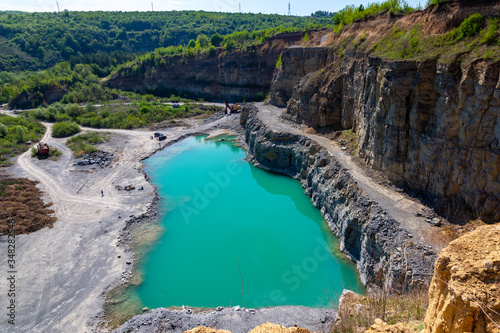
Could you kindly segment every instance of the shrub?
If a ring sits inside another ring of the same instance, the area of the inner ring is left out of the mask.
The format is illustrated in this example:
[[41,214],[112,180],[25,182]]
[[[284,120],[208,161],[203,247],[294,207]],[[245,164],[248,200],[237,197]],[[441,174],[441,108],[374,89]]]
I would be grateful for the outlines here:
[[266,97],[264,93],[265,92],[259,91],[256,96],[256,100],[261,101],[263,101]]
[[8,130],[7,126],[2,123],[0,123],[0,137],[4,137],[8,134]]
[[55,123],[52,128],[52,136],[58,138],[71,136],[79,132],[80,132],[80,128],[76,123],[70,122],[61,122],[59,123]]
[[276,64],[276,68],[278,69],[282,68],[282,55],[281,53],[278,59]]
[[19,143],[23,143],[26,141],[25,138],[26,131],[24,127],[19,125],[15,127],[14,128],[14,133],[13,133],[18,144]]
[[75,118],[83,114],[84,113],[84,109],[79,106],[77,105],[79,104],[70,104],[66,107],[66,111],[65,109],[67,115],[72,118]]
[[49,155],[52,157],[58,157],[62,156],[62,153],[58,150],[55,148],[51,148],[49,152]]
[[343,22],[340,23],[334,27],[334,33],[336,34],[340,34],[340,33],[342,30],[344,26]]
[[475,13],[470,16],[463,21],[460,26],[460,35],[461,39],[465,37],[472,37],[476,35],[478,33],[483,22],[483,18],[481,14],[477,13]]
[[481,40],[482,45],[483,44],[491,44],[496,40],[497,34],[498,24],[498,20],[499,19],[495,18],[488,21],[488,27]]
[[145,105],[140,108],[140,113],[143,114],[149,113],[151,111],[150,107],[149,107]]

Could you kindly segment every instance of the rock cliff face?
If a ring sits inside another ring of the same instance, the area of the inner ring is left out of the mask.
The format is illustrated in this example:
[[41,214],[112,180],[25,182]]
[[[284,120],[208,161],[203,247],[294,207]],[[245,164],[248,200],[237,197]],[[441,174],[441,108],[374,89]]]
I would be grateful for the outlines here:
[[352,178],[326,150],[316,143],[304,137],[286,133],[275,132],[266,128],[256,115],[257,109],[252,106],[247,106],[243,109],[241,121],[246,131],[246,139],[249,157],[256,165],[294,177],[300,181],[316,207],[320,208],[331,229],[340,238],[341,250],[355,262],[360,273],[362,282],[370,289],[387,288],[387,290],[404,292],[409,288],[427,283],[432,275],[433,266],[436,256],[433,251],[417,242],[405,231],[401,229],[398,223],[375,203],[367,197]]
[[224,51],[220,48],[213,56],[205,55],[187,58],[180,55],[176,56],[163,58],[163,64],[152,64],[142,69],[143,74],[136,74],[132,76],[122,74],[123,70],[119,72],[106,82],[107,87],[142,92],[152,92],[156,94],[168,96],[172,94],[195,98],[204,98],[210,100],[223,100],[237,101],[262,100],[268,92],[277,61],[284,47],[302,42],[303,33],[279,34],[262,45],[249,47],[243,51],[237,50]]
[[[360,157],[372,167],[383,171],[394,183],[422,191],[429,196],[443,198],[450,202],[465,202],[475,214],[486,221],[500,221],[500,63],[490,63],[480,60],[467,65],[455,64],[441,64],[434,61],[395,61],[385,60],[353,51],[344,55],[340,58],[330,50],[328,67],[309,73],[296,82],[284,117],[312,127],[330,127],[334,129],[352,129],[357,134]],[[283,53],[282,63],[293,63],[308,62],[307,51],[297,52],[292,49]],[[286,73],[277,74],[273,83],[272,91],[280,90],[280,96],[285,96],[293,84],[292,80],[285,85],[278,82]],[[290,69],[289,77],[296,78],[301,75]],[[453,218],[453,212],[440,212]]]
[[276,70],[272,80],[270,95],[270,103],[280,107],[285,107],[293,92],[294,85],[303,77],[307,74],[318,70],[326,66],[332,60],[332,49],[320,47],[291,47],[283,50],[282,59],[282,66]]
[[499,287],[500,279],[500,226],[495,225],[481,227],[470,233],[452,242],[441,253],[436,263],[434,276],[432,280],[429,292],[429,304],[425,320],[425,332],[430,333],[438,332],[442,333],[461,332],[500,332],[500,291]]
[[68,92],[67,89],[61,89],[49,88],[51,89],[46,89],[37,94],[37,93],[28,92],[22,93],[9,103],[9,109],[28,109],[36,107],[40,105],[46,106],[57,101],[61,100],[64,95]]

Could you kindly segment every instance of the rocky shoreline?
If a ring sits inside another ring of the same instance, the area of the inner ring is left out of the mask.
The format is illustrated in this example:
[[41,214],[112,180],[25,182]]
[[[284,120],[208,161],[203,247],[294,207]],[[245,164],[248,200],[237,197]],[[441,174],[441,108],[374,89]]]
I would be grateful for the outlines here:
[[176,333],[181,333],[199,326],[211,327],[213,329],[224,329],[229,330],[233,333],[245,333],[267,321],[289,327],[296,325],[310,330],[314,332],[328,332],[335,319],[337,311],[332,309],[317,309],[300,306],[286,306],[258,309],[244,309],[237,306],[235,307],[212,310],[196,313],[191,309],[187,308],[179,310],[171,310],[163,308],[155,309],[143,315],[137,316],[115,330],[114,333],[159,333],[163,332]]
[[[306,328],[312,331],[323,332],[329,330],[335,319],[338,310],[327,308],[313,308],[301,306],[282,306],[258,309],[247,309],[238,306],[230,308],[206,309],[198,309],[184,308],[177,310],[162,308],[155,309],[134,317],[112,331],[122,333],[129,332],[167,332],[180,333],[202,325],[218,328],[228,329],[234,333],[245,333],[251,329],[267,321],[286,326],[297,326]],[[117,242],[130,256],[127,262],[129,268],[115,288],[123,288],[129,283],[134,271],[135,255],[130,247],[133,235],[133,228],[139,226],[146,221],[154,220],[158,214],[159,197],[156,190],[155,195],[146,212],[138,216],[129,216]],[[167,143],[164,148],[194,135],[206,135],[210,132],[217,132],[229,130],[239,135],[239,145],[246,149],[244,129],[238,121],[227,125],[217,126],[207,131],[189,133]],[[107,319],[104,313],[95,321],[100,324],[105,324]],[[157,152],[157,150],[143,159],[144,160]],[[143,170],[140,171],[147,177]]]
[[248,151],[248,158],[257,166],[285,174],[301,181],[306,192],[312,199],[315,206],[319,208],[331,229],[340,241],[342,251],[356,264],[363,283],[369,290],[389,290],[393,292],[405,292],[410,289],[426,286],[432,278],[436,253],[427,245],[423,244],[409,232],[401,227],[399,223],[377,204],[374,198],[370,198],[359,187],[348,172],[323,148],[315,142],[305,137],[284,132],[278,132],[268,129],[257,116],[258,109],[254,106],[246,106],[243,110],[241,120],[246,132],[245,139]]
[[[257,107],[250,105],[245,105],[240,120],[242,127],[226,127],[240,134],[240,145],[247,150],[247,159],[259,167],[284,174],[301,181],[306,193],[311,197],[315,206],[319,208],[332,231],[339,238],[342,251],[356,264],[364,285],[371,291],[388,290],[396,292],[405,292],[410,289],[426,286],[432,278],[436,253],[428,246],[420,242],[359,188],[347,171],[342,169],[339,164],[318,144],[307,138],[287,133],[278,133],[267,128],[257,117]],[[118,333],[133,332],[181,332],[200,326],[208,326],[213,328],[228,329],[232,332],[246,332],[251,328],[267,321],[287,326],[297,325],[313,331],[328,331],[335,319],[337,309],[318,309],[299,306],[285,306],[253,310],[236,307],[232,308],[193,311],[188,308],[177,310],[159,308],[134,317],[113,331]],[[158,202],[156,198],[156,203],[150,206],[151,212],[129,219],[123,231],[122,242],[126,240],[129,227],[145,219],[152,219]],[[190,135],[186,135],[168,144],[174,144]]]

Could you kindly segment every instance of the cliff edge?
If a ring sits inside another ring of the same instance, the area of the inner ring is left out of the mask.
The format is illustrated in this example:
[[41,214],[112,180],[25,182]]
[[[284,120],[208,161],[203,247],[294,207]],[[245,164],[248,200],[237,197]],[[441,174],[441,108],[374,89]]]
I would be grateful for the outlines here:
[[[500,8],[498,1],[483,1],[479,4],[469,1],[457,1],[434,6],[402,16],[383,13],[375,17],[359,20],[338,33],[332,32],[323,36],[326,42],[318,42],[307,48],[290,47],[283,51],[281,65],[273,77],[270,95],[271,104],[286,108],[283,118],[323,131],[351,130],[356,134],[357,154],[367,165],[384,173],[391,182],[426,197],[440,214],[461,225],[476,216],[489,223],[500,221],[500,67],[498,37],[498,28],[494,17]],[[462,24],[473,13],[482,14],[480,27],[472,37],[461,39],[453,36],[460,33]],[[484,41],[483,36],[489,28],[497,36],[494,44]]]
[[452,242],[440,254],[435,265],[435,272],[429,291],[429,304],[425,320],[425,333],[475,332],[500,332],[500,225],[482,226],[472,232],[467,234]]

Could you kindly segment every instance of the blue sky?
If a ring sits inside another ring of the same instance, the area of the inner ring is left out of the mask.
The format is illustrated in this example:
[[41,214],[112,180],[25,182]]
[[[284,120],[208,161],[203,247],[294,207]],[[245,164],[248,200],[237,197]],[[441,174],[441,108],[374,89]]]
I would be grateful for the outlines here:
[[[196,10],[217,11],[234,12],[238,11],[239,3],[241,3],[242,12],[287,14],[288,0],[282,0],[278,1],[272,0],[212,0],[208,1],[192,0],[183,1],[181,0],[153,0],[154,10],[159,10],[163,11],[172,10]],[[61,10],[66,9],[72,11],[93,11],[97,10],[114,11],[145,11],[151,9],[151,0],[58,0]],[[350,0],[339,0],[335,1],[319,0],[296,1],[290,0],[292,15],[307,15],[318,10],[336,11],[350,4],[367,4],[374,1]],[[45,11],[57,11],[56,0],[2,0],[0,3],[0,10]],[[408,3],[413,6],[418,5],[420,1],[416,0],[409,0]],[[423,7],[427,0],[421,1]]]

